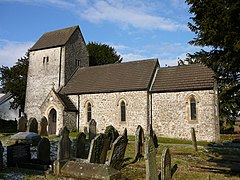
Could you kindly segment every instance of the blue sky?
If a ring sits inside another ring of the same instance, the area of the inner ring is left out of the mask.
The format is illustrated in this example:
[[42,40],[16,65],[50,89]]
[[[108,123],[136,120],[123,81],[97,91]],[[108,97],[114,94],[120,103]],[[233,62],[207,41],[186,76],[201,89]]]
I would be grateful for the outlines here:
[[79,25],[86,42],[92,41],[105,43],[115,48],[118,53],[123,57],[123,61],[131,61],[150,58],[158,58],[161,66],[169,65],[167,66],[177,65],[178,58],[184,58],[186,53],[198,51],[200,48],[191,46],[187,43],[196,35],[188,29],[187,25],[192,15],[188,13],[188,7],[183,0],[89,0],[0,0],[0,65],[11,66],[38,40],[43,33],[72,26]]

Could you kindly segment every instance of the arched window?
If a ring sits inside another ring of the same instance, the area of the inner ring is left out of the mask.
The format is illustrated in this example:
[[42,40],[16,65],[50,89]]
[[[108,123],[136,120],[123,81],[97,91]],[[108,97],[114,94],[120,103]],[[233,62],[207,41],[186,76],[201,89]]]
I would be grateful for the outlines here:
[[190,99],[190,114],[191,120],[196,120],[197,118],[196,103],[196,99],[192,96]]
[[126,105],[124,101],[122,99],[121,104],[121,121],[126,121]]
[[89,122],[92,118],[92,106],[90,102],[88,102],[87,105],[87,121]]

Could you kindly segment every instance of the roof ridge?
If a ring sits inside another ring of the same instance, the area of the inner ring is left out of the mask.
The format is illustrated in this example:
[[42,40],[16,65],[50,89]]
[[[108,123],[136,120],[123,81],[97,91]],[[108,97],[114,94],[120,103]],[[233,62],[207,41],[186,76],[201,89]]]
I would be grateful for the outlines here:
[[137,60],[125,62],[117,63],[106,64],[93,66],[83,67],[79,68],[80,70],[83,69],[97,68],[101,68],[111,66],[123,65],[128,64],[136,63],[151,62],[158,61],[158,59],[156,58],[151,58],[153,59],[149,59]]

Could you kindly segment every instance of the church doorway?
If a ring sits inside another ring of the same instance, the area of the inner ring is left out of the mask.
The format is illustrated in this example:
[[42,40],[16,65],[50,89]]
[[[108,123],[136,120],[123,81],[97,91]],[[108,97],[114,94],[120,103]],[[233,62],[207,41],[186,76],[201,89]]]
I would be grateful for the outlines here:
[[49,121],[48,132],[49,135],[54,134],[56,134],[56,127],[57,113],[55,109],[53,107],[50,111],[48,118]]

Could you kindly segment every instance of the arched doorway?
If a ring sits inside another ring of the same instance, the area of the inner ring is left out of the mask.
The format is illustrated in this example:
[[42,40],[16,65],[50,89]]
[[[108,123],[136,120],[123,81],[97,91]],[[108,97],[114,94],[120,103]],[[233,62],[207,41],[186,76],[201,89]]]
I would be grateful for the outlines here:
[[52,108],[49,113],[48,117],[49,123],[48,130],[48,134],[56,134],[56,127],[57,113],[55,109],[53,108]]

